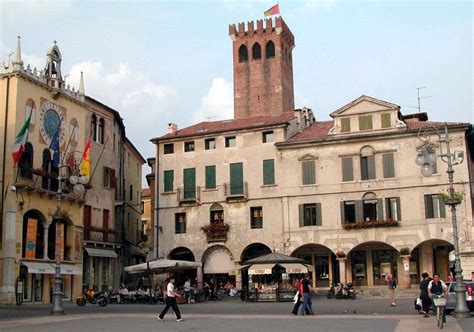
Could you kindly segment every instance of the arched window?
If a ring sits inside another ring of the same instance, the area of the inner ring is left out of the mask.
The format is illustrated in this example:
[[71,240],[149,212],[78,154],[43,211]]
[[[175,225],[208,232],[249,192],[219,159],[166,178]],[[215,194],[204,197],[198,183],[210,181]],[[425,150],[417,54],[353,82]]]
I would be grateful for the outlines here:
[[273,42],[272,41],[268,41],[266,45],[266,57],[267,59],[276,57],[275,56],[275,46]]
[[43,223],[45,220],[44,216],[37,210],[28,210],[23,216],[22,239],[22,257],[29,259],[40,259],[42,258],[47,259],[47,257],[43,257],[44,249],[44,236]]
[[[42,169],[46,172],[50,173],[51,171],[51,154],[49,149],[44,149],[43,152]],[[42,188],[46,190],[50,190],[50,178],[47,176],[42,176]]]
[[70,243],[68,237],[68,223],[66,219],[53,219],[53,220],[49,227],[48,232],[48,258],[53,261],[56,257],[57,253],[56,245],[57,241],[57,235],[58,231],[56,225],[58,224],[60,228],[60,232],[61,242],[60,240],[61,248],[61,253],[62,255],[61,260],[70,260],[70,253],[68,248]]
[[239,62],[247,62],[248,60],[248,51],[246,46],[245,45],[241,45],[239,49]]
[[257,60],[261,59],[261,47],[259,43],[255,43],[253,46],[252,50],[253,60]]
[[97,124],[97,119],[95,115],[92,115],[91,124],[91,131],[92,139],[93,141],[97,141],[97,130],[96,132]]
[[103,144],[104,142],[104,119],[102,118],[100,118],[99,122],[98,133],[97,137],[98,141],[99,142]]
[[223,208],[220,204],[216,203],[210,207],[210,222],[213,223],[224,223],[224,212]]
[[32,179],[33,175],[32,171],[33,163],[33,147],[30,142],[26,142],[25,147],[25,149],[21,156],[19,163],[20,176],[27,178]]

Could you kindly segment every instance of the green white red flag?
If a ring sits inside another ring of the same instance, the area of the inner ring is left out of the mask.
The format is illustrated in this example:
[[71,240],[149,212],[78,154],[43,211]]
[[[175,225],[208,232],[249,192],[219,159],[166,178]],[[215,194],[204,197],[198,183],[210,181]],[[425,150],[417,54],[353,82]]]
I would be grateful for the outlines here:
[[275,5],[266,11],[265,10],[264,15],[265,17],[275,15],[280,13],[279,10],[279,4],[277,4]]
[[23,125],[16,137],[11,147],[11,150],[14,162],[15,166],[19,161],[25,149],[25,145],[28,139],[30,122],[31,120],[32,112],[30,112],[30,114]]

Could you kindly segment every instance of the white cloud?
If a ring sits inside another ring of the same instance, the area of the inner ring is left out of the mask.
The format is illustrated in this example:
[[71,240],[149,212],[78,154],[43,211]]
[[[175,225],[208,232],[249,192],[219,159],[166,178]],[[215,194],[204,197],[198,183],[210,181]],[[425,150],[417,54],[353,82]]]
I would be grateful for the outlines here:
[[0,10],[2,13],[2,18],[7,23],[18,24],[20,20],[23,23],[29,23],[31,24],[43,21],[47,18],[57,16],[64,10],[68,9],[74,1],[72,0],[36,0],[22,1],[0,0]]
[[201,100],[201,105],[199,110],[193,114],[193,121],[198,122],[207,120],[207,118],[212,118],[209,120],[224,119],[228,119],[233,118],[233,88],[231,83],[226,81],[224,78],[219,77],[213,79],[211,86],[207,94]]
[[[31,54],[26,53],[22,51],[21,54],[22,59],[25,69],[29,64],[32,70],[35,66],[38,70],[44,69],[46,64],[46,57],[41,57]],[[13,61],[15,57],[16,42],[17,42],[15,37],[15,47],[11,48],[3,43],[4,42],[0,43],[0,47],[3,61],[5,65],[7,65]]]

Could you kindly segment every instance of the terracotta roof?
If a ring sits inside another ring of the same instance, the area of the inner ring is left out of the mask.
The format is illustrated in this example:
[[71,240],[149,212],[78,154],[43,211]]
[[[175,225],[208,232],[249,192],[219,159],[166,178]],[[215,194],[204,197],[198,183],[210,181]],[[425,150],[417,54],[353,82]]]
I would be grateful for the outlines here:
[[327,138],[327,135],[334,123],[333,121],[323,121],[321,122],[317,122],[311,126],[307,128],[302,132],[295,135],[288,139],[288,142],[295,142],[311,140],[323,140]]
[[148,188],[144,188],[141,190],[141,194],[142,198],[145,197],[150,197],[151,195],[151,190]]
[[449,127],[462,127],[466,126],[467,127],[471,125],[469,123],[457,122],[446,122],[424,121],[419,121],[419,120],[415,118],[413,119],[406,119],[405,122],[407,124],[407,128],[409,131],[418,130],[424,128],[434,127],[435,128],[444,128],[445,124]]
[[152,142],[177,138],[205,135],[233,131],[258,128],[279,125],[288,123],[294,116],[294,112],[286,112],[279,115],[252,117],[248,118],[206,122],[202,122],[195,125],[178,130],[173,134],[169,133],[160,137],[151,139]]

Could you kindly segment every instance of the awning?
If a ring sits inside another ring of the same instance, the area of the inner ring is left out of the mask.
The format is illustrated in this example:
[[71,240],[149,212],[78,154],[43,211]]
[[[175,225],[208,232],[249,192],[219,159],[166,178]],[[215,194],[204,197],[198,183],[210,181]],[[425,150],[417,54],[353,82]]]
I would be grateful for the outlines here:
[[144,251],[140,248],[139,247],[132,244],[130,244],[130,255],[133,256],[139,256],[146,257],[146,255]]
[[[183,261],[179,260],[158,259],[153,261],[149,261],[148,263],[151,270],[157,272],[164,272],[180,270],[191,269],[203,266],[198,262]],[[131,274],[144,273],[147,269],[147,263],[142,263],[136,265],[125,267],[124,271]]]
[[272,274],[272,268],[277,264],[273,263],[270,263],[272,264],[255,264],[250,267],[248,271],[248,274],[251,275],[259,275]]
[[118,257],[116,253],[113,250],[101,248],[90,248],[86,247],[85,249],[89,256],[94,257],[103,257],[116,258]]
[[308,273],[308,267],[300,263],[282,263],[281,266],[285,268],[287,274],[297,274]]
[[203,270],[204,274],[228,274],[236,268],[234,261],[230,257],[228,252],[221,250],[215,250],[209,254],[204,263]]
[[[55,274],[55,262],[40,262],[22,261],[21,264],[27,267],[29,273],[46,274]],[[77,266],[72,264],[62,263],[60,265],[60,275],[82,275],[82,266]]]

